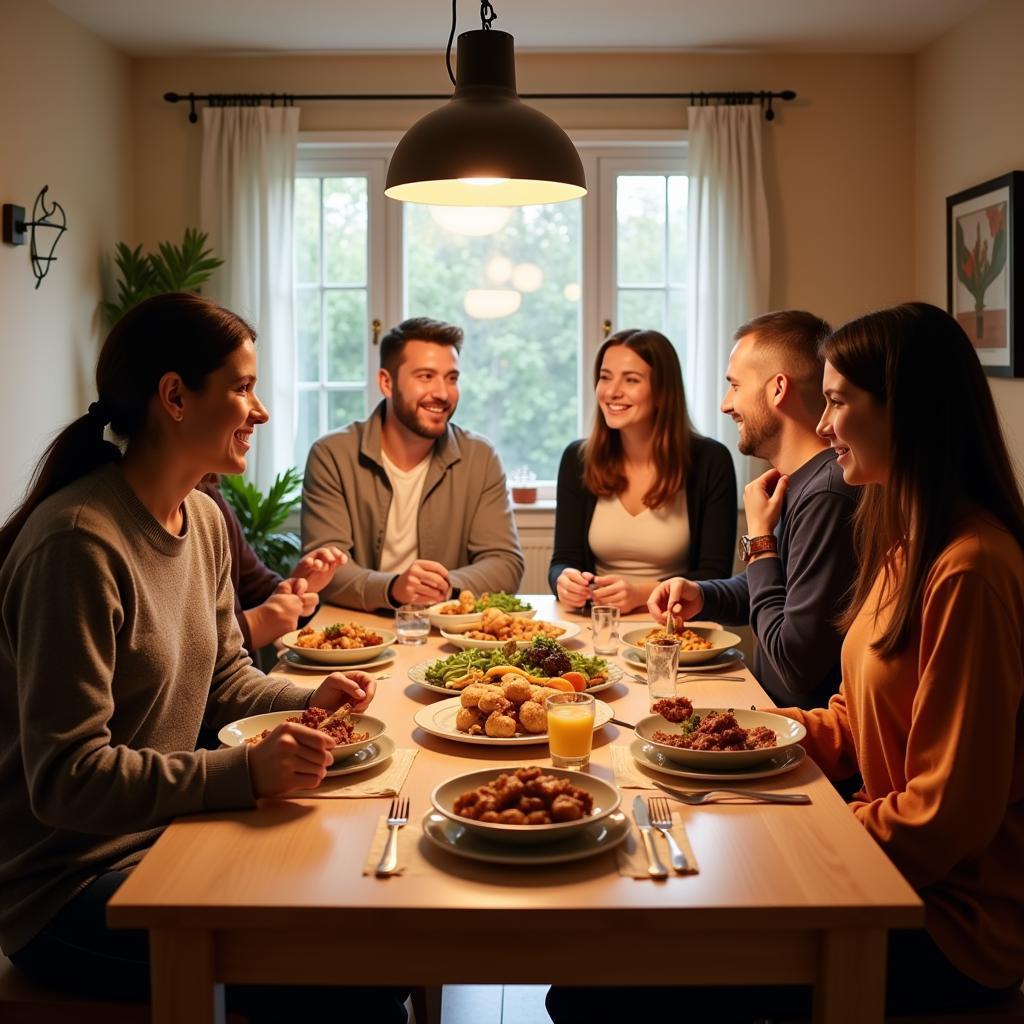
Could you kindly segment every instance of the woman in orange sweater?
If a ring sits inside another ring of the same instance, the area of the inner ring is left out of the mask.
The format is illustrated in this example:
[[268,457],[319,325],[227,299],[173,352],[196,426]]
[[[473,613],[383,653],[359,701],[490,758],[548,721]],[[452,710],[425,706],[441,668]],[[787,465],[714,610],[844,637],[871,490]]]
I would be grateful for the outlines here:
[[[934,306],[914,302],[863,317],[837,330],[824,344],[826,410],[817,430],[836,450],[846,483],[864,486],[855,524],[861,568],[841,625],[848,630],[842,653],[843,685],[826,710],[781,712],[807,725],[805,746],[829,777],[841,778],[859,768],[865,785],[850,807],[925,903],[926,932],[893,935],[894,953],[910,945],[909,972],[924,966],[921,989],[944,990],[941,1005],[971,1005],[1020,985],[1024,967],[1024,519],[1024,508],[989,389],[975,351],[957,321]],[[904,987],[896,976],[889,989]]]
[[[999,1001],[1020,985],[1024,969],[1024,575],[1024,510],[988,385],[973,347],[957,322],[935,306],[913,303],[871,314],[837,329],[824,344],[826,409],[817,431],[836,449],[846,482],[864,487],[855,521],[860,571],[843,618],[842,685],[825,710],[779,709],[808,727],[804,745],[829,777],[841,780],[859,769],[865,784],[850,808],[926,904],[925,929],[892,932],[889,941],[887,1003],[890,1011],[934,1011],[983,1006]],[[618,990],[551,989],[546,1005],[557,1024],[612,1019],[614,1006],[645,1020],[672,1006],[686,1006],[671,1019],[737,1020],[807,1014],[810,990],[794,986],[773,987]]]

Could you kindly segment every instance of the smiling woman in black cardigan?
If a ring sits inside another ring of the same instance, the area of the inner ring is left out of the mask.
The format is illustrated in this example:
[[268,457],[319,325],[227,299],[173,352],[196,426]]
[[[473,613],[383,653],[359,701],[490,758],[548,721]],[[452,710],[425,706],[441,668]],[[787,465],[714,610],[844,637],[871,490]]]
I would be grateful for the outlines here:
[[723,444],[695,432],[689,420],[678,357],[670,341],[657,331],[624,330],[608,338],[595,360],[595,386],[598,408],[590,437],[568,445],[559,468],[554,548],[549,573],[549,585],[563,603],[578,608],[588,601],[618,606],[624,613],[643,606],[657,581],[677,573],[691,579],[723,578],[731,573],[736,532],[737,488],[731,456]]

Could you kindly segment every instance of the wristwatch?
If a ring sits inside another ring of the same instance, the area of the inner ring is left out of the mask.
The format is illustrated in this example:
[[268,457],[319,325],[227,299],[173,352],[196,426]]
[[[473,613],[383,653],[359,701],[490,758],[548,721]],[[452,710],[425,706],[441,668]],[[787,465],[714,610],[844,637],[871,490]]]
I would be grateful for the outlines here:
[[743,535],[739,542],[739,556],[746,565],[755,554],[766,552],[778,552],[777,537],[772,534],[753,537]]

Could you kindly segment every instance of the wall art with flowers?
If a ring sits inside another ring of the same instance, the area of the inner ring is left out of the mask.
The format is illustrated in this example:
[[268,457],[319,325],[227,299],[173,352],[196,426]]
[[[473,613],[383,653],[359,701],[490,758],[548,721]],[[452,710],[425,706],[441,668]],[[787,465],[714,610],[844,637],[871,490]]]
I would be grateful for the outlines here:
[[1016,171],[947,197],[947,240],[948,308],[969,336],[987,373],[1000,376],[1024,376],[1024,330],[1016,330],[1016,313],[1024,314],[1024,281],[1015,263],[1024,241],[1015,206],[1019,198],[1024,199],[1024,172]]

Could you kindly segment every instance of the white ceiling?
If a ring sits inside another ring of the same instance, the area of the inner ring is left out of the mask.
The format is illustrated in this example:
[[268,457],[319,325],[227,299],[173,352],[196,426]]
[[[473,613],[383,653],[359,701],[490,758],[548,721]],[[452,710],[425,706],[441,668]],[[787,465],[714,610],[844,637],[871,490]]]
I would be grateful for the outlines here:
[[[794,52],[914,53],[980,7],[987,0],[553,0],[493,0],[499,16],[494,27],[514,34],[517,50],[724,50]],[[446,44],[452,10],[446,0],[233,0],[50,0],[51,4],[121,50],[135,56],[210,53],[266,53],[437,50]],[[458,31],[479,27],[479,5],[471,0],[460,0]]]

